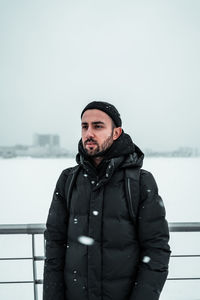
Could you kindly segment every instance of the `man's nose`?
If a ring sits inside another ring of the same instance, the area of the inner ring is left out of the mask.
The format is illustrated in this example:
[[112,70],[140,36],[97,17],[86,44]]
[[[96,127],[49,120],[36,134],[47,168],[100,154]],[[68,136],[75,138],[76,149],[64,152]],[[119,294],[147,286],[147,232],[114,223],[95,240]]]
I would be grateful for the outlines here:
[[87,138],[92,137],[94,137],[94,132],[92,128],[93,127],[88,127],[86,135]]

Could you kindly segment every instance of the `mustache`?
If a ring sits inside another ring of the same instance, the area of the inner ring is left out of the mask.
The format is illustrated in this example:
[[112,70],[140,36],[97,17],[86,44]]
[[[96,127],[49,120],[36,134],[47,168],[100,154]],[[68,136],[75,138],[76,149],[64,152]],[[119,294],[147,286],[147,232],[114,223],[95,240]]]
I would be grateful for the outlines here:
[[94,144],[98,144],[94,139],[90,138],[88,139],[84,142],[84,146],[85,145],[89,142],[93,142]]

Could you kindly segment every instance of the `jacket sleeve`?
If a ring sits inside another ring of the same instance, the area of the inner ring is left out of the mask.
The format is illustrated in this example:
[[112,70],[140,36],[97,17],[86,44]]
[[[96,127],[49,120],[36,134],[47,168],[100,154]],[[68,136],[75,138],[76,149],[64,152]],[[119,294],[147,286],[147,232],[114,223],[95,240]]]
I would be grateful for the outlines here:
[[168,274],[168,267],[170,254],[171,252],[168,244],[169,238],[169,233],[168,224],[165,218],[165,208],[162,199],[158,193],[158,188],[155,180],[152,174],[145,170],[141,171],[140,183],[141,201],[138,210],[138,218],[137,222],[138,228],[138,236],[140,248],[140,258],[137,275],[131,295],[129,300],[158,300]]
[[66,300],[65,297],[64,274],[65,255],[67,239],[67,210],[65,198],[65,190],[66,174],[65,169],[61,174],[57,182],[53,195],[53,197],[49,211],[44,234],[46,242],[45,252],[45,257],[43,283],[43,300]]

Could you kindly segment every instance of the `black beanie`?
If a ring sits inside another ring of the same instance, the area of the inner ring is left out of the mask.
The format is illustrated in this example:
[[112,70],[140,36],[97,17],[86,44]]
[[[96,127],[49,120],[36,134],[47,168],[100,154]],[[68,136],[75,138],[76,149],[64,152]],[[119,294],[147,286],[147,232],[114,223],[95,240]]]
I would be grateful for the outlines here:
[[115,107],[115,106],[109,103],[101,101],[94,101],[90,103],[83,109],[83,110],[81,114],[81,119],[84,112],[89,109],[96,109],[100,110],[104,112],[111,117],[117,127],[121,127],[122,125],[122,123],[119,112],[118,111]]

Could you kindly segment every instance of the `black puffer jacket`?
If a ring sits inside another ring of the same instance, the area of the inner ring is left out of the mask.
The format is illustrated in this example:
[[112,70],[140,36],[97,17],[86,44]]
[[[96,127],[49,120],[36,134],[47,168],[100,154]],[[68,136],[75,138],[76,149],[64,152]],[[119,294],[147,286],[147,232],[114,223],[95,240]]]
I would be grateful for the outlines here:
[[[82,155],[82,149],[76,159],[81,167],[73,187],[70,209],[66,210],[66,195],[65,184],[71,168],[64,170],[59,177],[54,193],[47,221],[47,228],[45,232],[46,244],[46,256],[44,272],[44,292],[43,300],[157,300],[167,277],[170,252],[168,243],[169,235],[168,227],[165,217],[165,211],[162,200],[158,193],[157,185],[151,173],[141,169],[140,183],[141,197],[139,208],[137,223],[132,222],[128,208],[124,185],[124,168],[131,167],[141,167],[144,155],[138,147],[133,144],[129,136],[123,133],[123,135],[107,155],[99,168],[95,169],[86,157]],[[82,244],[78,241],[80,236],[88,236],[94,238],[94,244],[90,246]]]

